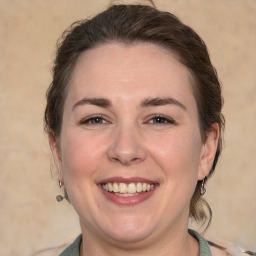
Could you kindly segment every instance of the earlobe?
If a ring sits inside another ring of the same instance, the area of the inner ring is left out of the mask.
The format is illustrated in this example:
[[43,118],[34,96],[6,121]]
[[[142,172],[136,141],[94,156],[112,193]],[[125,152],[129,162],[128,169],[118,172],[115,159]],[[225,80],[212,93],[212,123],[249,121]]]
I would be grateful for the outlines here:
[[220,135],[219,127],[218,123],[214,123],[211,130],[208,134],[206,140],[202,146],[200,162],[199,170],[198,175],[198,180],[201,180],[208,176],[209,173],[212,167],[215,156],[218,146],[219,135]]
[[49,134],[48,137],[49,143],[51,150],[54,161],[58,172],[58,176],[59,180],[62,184],[64,183],[63,178],[62,169],[62,165],[61,152],[59,143],[58,139],[55,138],[53,134]]

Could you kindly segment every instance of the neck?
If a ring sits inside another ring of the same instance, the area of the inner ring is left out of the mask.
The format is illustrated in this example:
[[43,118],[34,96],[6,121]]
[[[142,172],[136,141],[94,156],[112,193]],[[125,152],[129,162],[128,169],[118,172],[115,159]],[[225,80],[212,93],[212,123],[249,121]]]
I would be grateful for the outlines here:
[[81,245],[80,252],[80,256],[120,256],[118,255],[127,256],[137,255],[144,256],[156,256],[154,255],[163,256],[199,256],[199,245],[197,240],[189,234],[187,228],[185,228],[182,230],[174,230],[166,235],[161,237],[157,240],[153,237],[151,238],[149,237],[143,241],[128,243],[113,240],[107,237],[101,236],[90,231],[82,228],[82,233],[84,238]]

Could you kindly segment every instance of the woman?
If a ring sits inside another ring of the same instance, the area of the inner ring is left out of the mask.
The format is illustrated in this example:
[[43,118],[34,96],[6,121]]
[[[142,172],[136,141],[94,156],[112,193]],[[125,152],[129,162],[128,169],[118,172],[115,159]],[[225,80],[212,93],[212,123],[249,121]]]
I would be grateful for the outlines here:
[[[139,5],[114,5],[94,18],[76,23],[64,35],[63,40],[59,45],[53,71],[53,80],[47,94],[47,105],[45,113],[45,127],[58,171],[59,185],[64,187],[65,198],[72,204],[79,217],[82,233],[61,255],[85,256],[94,255],[227,255],[223,249],[209,244],[197,232],[188,229],[189,217],[200,223],[207,222],[206,208],[211,212],[209,206],[202,197],[205,192],[205,183],[214,171],[221,149],[224,119],[221,113],[222,105],[221,89],[217,74],[211,63],[205,44],[193,30],[179,21],[173,14],[161,12],[152,7]],[[57,196],[58,202],[64,198]]]

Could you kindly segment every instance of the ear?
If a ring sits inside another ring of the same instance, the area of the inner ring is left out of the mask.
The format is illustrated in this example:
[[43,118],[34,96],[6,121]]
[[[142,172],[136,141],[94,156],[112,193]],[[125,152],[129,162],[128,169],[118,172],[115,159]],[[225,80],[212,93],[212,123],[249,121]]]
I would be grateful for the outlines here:
[[206,140],[203,144],[201,150],[200,162],[198,176],[198,180],[200,180],[204,179],[208,175],[210,171],[214,160],[218,145],[219,135],[220,137],[220,132],[218,123],[214,123],[211,130],[208,134]]
[[59,141],[51,132],[48,136],[49,143],[54,161],[58,171],[58,176],[59,180],[63,185],[64,183],[62,168],[62,164],[61,153]]

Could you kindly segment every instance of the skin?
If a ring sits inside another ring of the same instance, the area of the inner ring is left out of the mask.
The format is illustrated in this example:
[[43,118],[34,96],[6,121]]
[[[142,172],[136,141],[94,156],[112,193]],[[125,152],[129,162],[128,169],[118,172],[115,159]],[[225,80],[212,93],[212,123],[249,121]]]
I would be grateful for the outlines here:
[[[214,123],[206,141],[202,143],[199,127],[196,103],[193,93],[189,71],[172,55],[156,45],[139,43],[129,46],[118,43],[109,43],[85,52],[80,56],[71,78],[64,107],[62,128],[60,138],[49,137],[50,144],[58,170],[59,179],[66,187],[71,203],[79,215],[82,232],[84,238],[81,248],[82,255],[199,255],[198,242],[187,232],[189,213],[189,204],[198,180],[202,180],[209,173],[216,151],[219,133],[218,125]],[[159,184],[150,198],[140,203],[131,206],[115,204],[104,196],[98,185],[98,182],[114,176],[126,178],[137,177],[147,178]],[[183,107],[177,103],[143,106],[142,103],[151,98],[171,98],[183,105]],[[110,106],[97,106],[91,103],[81,104],[82,98],[103,98],[109,100]],[[95,115],[100,117],[91,119]],[[161,115],[160,119],[154,116]]]

